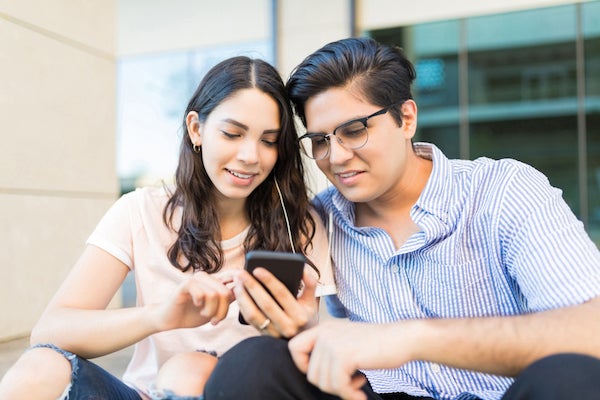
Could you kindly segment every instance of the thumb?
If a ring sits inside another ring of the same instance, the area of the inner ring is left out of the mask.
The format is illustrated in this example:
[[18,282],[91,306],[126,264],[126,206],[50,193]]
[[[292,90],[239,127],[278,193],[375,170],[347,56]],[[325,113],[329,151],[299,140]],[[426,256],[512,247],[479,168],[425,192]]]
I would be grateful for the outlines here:
[[302,282],[303,280],[304,286],[302,292],[299,298],[302,299],[313,299],[315,296],[316,288],[318,283],[316,275],[314,271],[309,267],[305,267],[303,273]]
[[317,335],[317,328],[313,328],[302,332],[289,340],[288,345],[293,361],[300,371],[306,374],[308,370],[310,355],[314,347]]

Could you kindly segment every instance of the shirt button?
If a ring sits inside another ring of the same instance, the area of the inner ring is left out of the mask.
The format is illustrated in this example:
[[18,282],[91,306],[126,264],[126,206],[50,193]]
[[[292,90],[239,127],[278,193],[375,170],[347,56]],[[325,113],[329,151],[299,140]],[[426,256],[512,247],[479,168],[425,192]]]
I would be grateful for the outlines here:
[[432,363],[430,367],[431,367],[431,371],[436,374],[440,373],[441,371],[440,365],[436,363]]
[[400,267],[398,265],[394,265],[392,268],[392,272],[397,273],[401,272],[400,271]]

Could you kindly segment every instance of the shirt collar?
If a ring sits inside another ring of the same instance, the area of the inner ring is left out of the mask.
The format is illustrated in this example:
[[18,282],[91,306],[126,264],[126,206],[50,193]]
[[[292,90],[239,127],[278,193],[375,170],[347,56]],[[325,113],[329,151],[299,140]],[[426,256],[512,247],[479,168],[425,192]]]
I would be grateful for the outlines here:
[[450,217],[449,212],[452,195],[453,181],[452,169],[448,158],[434,144],[419,142],[414,144],[415,151],[418,156],[433,161],[433,168],[427,183],[413,208],[419,208],[437,217],[446,225],[449,221]]
[[[418,214],[423,215],[417,210],[422,210],[427,214],[434,216],[446,227],[451,223],[450,209],[451,205],[453,182],[452,168],[449,160],[436,145],[428,143],[418,142],[413,144],[417,156],[427,159],[432,160],[433,166],[431,174],[425,187],[411,211],[411,215],[416,223],[420,225],[415,215]],[[334,208],[338,210],[344,223],[355,229],[355,211],[354,204],[344,197],[333,185],[326,190],[329,194]]]

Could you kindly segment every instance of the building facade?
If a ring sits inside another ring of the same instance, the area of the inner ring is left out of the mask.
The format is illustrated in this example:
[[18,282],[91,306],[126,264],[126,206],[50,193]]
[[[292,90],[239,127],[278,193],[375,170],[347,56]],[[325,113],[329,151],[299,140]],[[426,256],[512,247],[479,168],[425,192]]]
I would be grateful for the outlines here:
[[[277,66],[284,79],[305,56],[330,41],[354,35],[367,36],[403,47],[417,68],[418,78],[413,91],[420,110],[417,140],[433,141],[451,157],[472,158],[483,156],[516,158],[531,164],[545,173],[585,224],[596,243],[600,244],[600,1],[521,0],[457,1],[424,0],[410,3],[392,0],[173,0],[121,0],[94,2],[81,0],[31,1],[0,1],[0,116],[3,144],[0,148],[0,203],[2,207],[0,235],[5,251],[0,254],[1,278],[7,288],[0,295],[0,340],[27,335],[45,306],[78,257],[92,228],[121,191],[118,180],[124,181],[124,161],[139,158],[139,165],[157,163],[149,140],[172,142],[180,121],[179,108],[170,106],[170,101],[184,99],[207,67],[222,57],[242,52],[268,59]],[[310,185],[318,192],[325,180],[311,167]],[[153,118],[167,108],[165,124]],[[145,75],[141,89],[130,84]],[[176,70],[161,82],[163,69]],[[157,104],[146,104],[155,95]],[[160,157],[168,157],[162,145]]]

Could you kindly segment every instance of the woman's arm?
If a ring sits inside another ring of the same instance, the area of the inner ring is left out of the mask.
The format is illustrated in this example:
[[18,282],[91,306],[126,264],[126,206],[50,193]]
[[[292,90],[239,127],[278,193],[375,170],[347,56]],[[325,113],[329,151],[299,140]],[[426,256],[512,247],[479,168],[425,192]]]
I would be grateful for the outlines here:
[[70,273],[51,301],[33,330],[30,339],[32,343],[51,343],[86,358],[98,357],[129,346],[154,333],[171,329],[200,326],[210,321],[215,323],[225,318],[229,305],[233,298],[231,291],[220,282],[204,273],[195,274],[181,284],[166,303],[111,310],[106,308],[124,280],[129,270],[127,266],[105,251],[92,245],[88,245]]

